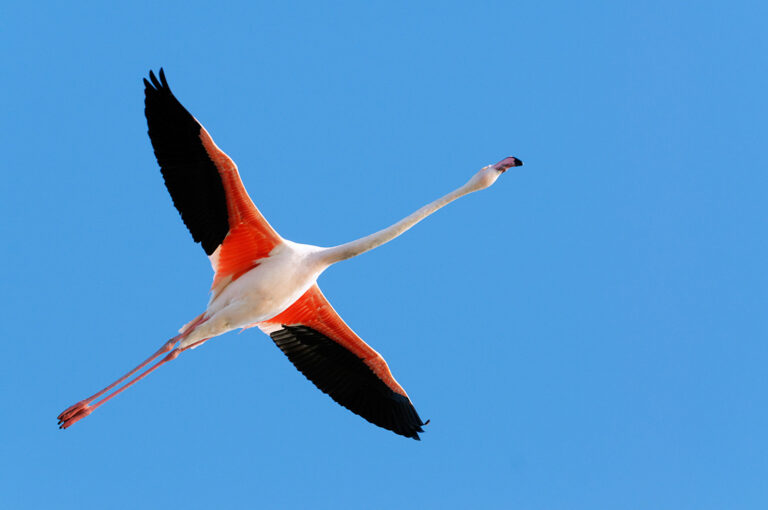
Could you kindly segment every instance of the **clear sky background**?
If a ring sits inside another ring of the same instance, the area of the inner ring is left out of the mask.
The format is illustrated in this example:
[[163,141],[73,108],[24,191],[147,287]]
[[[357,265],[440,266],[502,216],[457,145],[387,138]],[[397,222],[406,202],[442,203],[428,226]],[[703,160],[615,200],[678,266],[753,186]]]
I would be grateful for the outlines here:
[[[768,339],[766,89],[766,2],[221,2],[12,2],[0,6],[0,123],[4,176],[0,200],[2,265],[0,491],[4,509],[130,508],[421,509],[756,509],[768,506]],[[277,230],[290,240],[323,245],[342,243],[380,229],[460,185],[482,166],[513,154],[526,162],[489,189],[457,201],[387,246],[330,269],[318,283],[345,320],[385,357],[428,425],[420,443],[379,429],[335,404],[300,375],[267,337],[255,329],[226,335],[180,357],[67,431],[57,430],[55,416],[144,359],[205,307],[212,272],[202,249],[194,245],[167,195],[145,130],[142,77],[162,65],[177,96],[237,162],[249,193]]]

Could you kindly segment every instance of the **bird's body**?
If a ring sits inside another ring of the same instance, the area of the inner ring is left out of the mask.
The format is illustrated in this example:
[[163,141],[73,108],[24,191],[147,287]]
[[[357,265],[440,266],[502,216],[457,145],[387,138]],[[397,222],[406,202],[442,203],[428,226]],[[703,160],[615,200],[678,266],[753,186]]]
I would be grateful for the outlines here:
[[[161,68],[158,79],[150,71],[150,81],[145,80],[145,105],[150,137],[168,190],[194,240],[200,243],[209,257],[215,273],[209,302],[206,310],[181,328],[179,334],[164,344],[153,356],[100,392],[72,406],[59,415],[60,427],[66,428],[183,351],[200,345],[207,340],[237,328],[257,327],[268,334],[294,365],[320,389],[339,403],[373,423],[402,435],[417,439],[423,423],[403,388],[395,380],[383,358],[363,341],[344,323],[325,298],[316,283],[320,274],[333,264],[360,254],[392,240],[433,212],[463,195],[490,186],[508,168],[523,164],[512,156],[480,170],[463,186],[431,203],[391,226],[368,236],[339,246],[326,248],[297,243],[283,239],[269,224],[255,206],[246,192],[234,162],[217,147],[208,133],[173,96]],[[97,401],[100,397],[126,380],[164,353],[163,358],[118,389]]]
[[318,277],[327,267],[321,256],[325,250],[318,247],[283,240],[264,258],[257,261],[257,265],[211,295],[205,314],[206,322],[200,325],[181,342],[181,347],[193,344],[202,339],[217,336],[237,328],[249,327],[278,315],[299,299],[316,281]]

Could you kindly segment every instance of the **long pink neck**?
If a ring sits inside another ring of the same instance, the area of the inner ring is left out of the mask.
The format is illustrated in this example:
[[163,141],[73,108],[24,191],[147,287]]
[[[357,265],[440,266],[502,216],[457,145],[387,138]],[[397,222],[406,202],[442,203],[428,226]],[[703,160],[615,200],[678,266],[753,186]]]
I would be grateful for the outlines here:
[[328,265],[357,256],[388,242],[397,237],[434,212],[457,199],[480,188],[471,181],[465,185],[422,207],[413,213],[389,227],[359,239],[334,247],[326,249],[321,256]]

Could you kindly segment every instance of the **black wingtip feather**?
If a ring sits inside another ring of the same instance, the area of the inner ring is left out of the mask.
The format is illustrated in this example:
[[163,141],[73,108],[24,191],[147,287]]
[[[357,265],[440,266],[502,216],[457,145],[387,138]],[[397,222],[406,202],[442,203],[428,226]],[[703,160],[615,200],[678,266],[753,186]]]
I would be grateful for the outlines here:
[[145,113],[148,124],[148,132],[167,188],[177,209],[195,241],[201,243],[206,253],[210,256],[221,243],[229,231],[228,213],[224,188],[217,168],[206,152],[200,137],[202,127],[175,97],[170,90],[163,69],[159,70],[160,80],[150,69],[148,81],[145,77]]
[[[159,70],[158,75],[155,74],[153,70],[149,70],[149,76],[151,83],[152,89],[169,93],[172,93],[166,79],[162,66]],[[145,78],[144,80],[145,86],[149,87],[150,83]]]
[[161,87],[155,75],[153,70],[149,70],[149,77],[154,89],[158,91]]
[[361,359],[326,336],[311,328],[304,326],[284,326],[270,335],[273,340],[299,371],[303,374],[319,389],[330,396],[333,400],[372,423],[406,437],[420,440],[418,433],[423,431],[423,423],[409,399],[395,392],[384,383]]

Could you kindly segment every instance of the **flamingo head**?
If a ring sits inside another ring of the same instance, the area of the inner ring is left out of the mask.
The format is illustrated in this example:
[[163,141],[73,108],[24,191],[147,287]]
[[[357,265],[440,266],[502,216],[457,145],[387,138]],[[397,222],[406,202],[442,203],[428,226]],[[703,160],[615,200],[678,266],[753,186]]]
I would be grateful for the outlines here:
[[522,166],[524,162],[514,157],[508,157],[491,166],[493,168],[501,173],[505,172],[508,169],[512,167]]
[[492,185],[500,175],[510,168],[523,165],[522,161],[514,157],[507,157],[495,164],[486,166],[473,176],[467,184],[471,189],[473,191],[486,188]]

